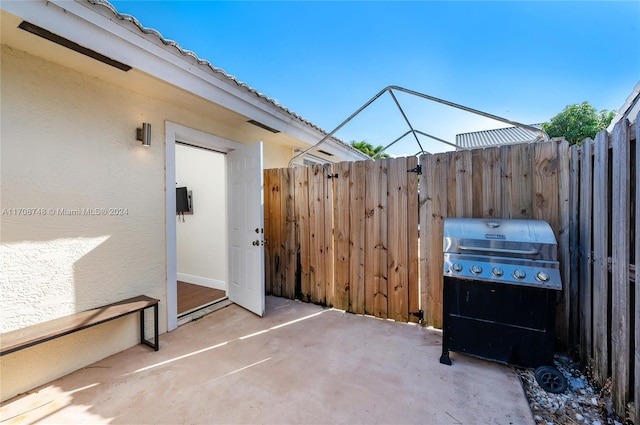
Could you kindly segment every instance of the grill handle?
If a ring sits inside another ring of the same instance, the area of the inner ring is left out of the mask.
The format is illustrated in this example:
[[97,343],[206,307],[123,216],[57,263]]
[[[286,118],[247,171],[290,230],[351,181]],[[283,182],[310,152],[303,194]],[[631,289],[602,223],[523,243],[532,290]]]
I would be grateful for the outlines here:
[[539,253],[538,249],[521,250],[515,249],[494,248],[476,247],[471,247],[460,245],[458,247],[459,250],[468,251],[494,252],[503,253],[515,254],[522,255],[535,255]]

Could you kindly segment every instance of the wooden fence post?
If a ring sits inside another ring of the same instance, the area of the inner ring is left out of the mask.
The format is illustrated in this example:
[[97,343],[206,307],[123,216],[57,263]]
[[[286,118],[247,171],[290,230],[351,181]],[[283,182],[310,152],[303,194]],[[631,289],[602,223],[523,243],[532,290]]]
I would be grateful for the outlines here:
[[500,152],[499,148],[486,148],[482,150],[482,174],[483,178],[482,207],[482,217],[493,218],[500,218],[502,205],[501,196],[501,182],[500,159]]
[[599,386],[603,387],[608,377],[609,360],[608,355],[609,348],[608,337],[609,324],[608,317],[609,283],[608,260],[609,232],[608,227],[610,215],[609,206],[609,188],[610,184],[609,175],[608,134],[604,130],[597,134],[594,147],[593,224],[593,320],[594,332],[593,336],[594,372],[595,379]]
[[438,154],[434,155],[426,155],[427,165],[423,171],[424,184],[421,184],[421,193],[424,193],[424,206],[421,210],[421,239],[421,255],[424,254],[421,270],[421,289],[424,295],[422,299],[425,310],[426,324],[441,328],[442,324],[443,301],[442,296],[443,232],[444,220],[447,215],[448,158],[446,154]]
[[284,274],[284,278],[282,294],[285,298],[294,299],[296,290],[296,278],[298,265],[297,262],[297,254],[299,247],[297,235],[296,211],[295,206],[295,174],[293,168],[288,168],[283,170],[283,179],[284,189],[281,194],[285,202],[285,219]]
[[592,206],[592,178],[591,139],[586,139],[581,145],[580,176],[580,206],[579,210],[580,246],[580,253],[579,308],[580,314],[579,318],[580,328],[580,358],[586,366],[592,357],[592,277],[591,268]]
[[483,211],[484,187],[484,180],[483,167],[484,169],[483,149],[475,149],[471,151],[472,159],[472,188],[473,196],[472,217],[484,217]]
[[566,351],[569,346],[570,301],[570,190],[570,168],[569,145],[567,141],[563,140],[558,146],[559,171],[558,175],[559,183],[559,222],[558,259],[560,263],[561,278],[563,283],[563,292],[562,299],[564,302],[560,310],[560,319],[556,327],[558,330],[557,339],[561,341],[561,349]]
[[264,222],[265,258],[265,294],[269,296],[272,292],[271,287],[271,248],[269,244],[271,237],[271,216],[270,193],[270,181],[271,169],[265,169],[263,172],[263,195],[264,203],[263,207],[264,211]]
[[[500,195],[495,217],[508,219],[513,218],[512,203],[513,205],[514,197],[519,195],[512,192],[512,185],[513,181],[512,177],[514,165],[512,155],[513,157],[516,149],[512,149],[512,146],[508,145],[498,147],[499,155],[498,161],[499,181],[500,182],[499,189]],[[531,185],[526,188],[526,191],[531,192]]]
[[373,161],[369,161],[365,163],[365,180],[370,184],[366,184],[365,193],[365,259],[364,279],[365,281],[364,306],[365,314],[375,316],[375,304],[374,306],[375,295],[374,280],[378,268],[377,264],[376,245],[377,234],[376,231],[378,225],[377,220],[380,213],[376,187],[377,181],[377,171],[380,164]]
[[627,400],[629,400],[631,379],[629,366],[630,352],[630,314],[631,296],[629,276],[630,252],[630,172],[629,168],[630,148],[627,120],[622,120],[615,125],[613,133],[613,166],[612,209],[612,313],[611,321],[612,343],[612,392],[615,410],[619,415],[624,416]]
[[324,242],[324,266],[325,270],[324,274],[325,298],[324,304],[330,307],[334,305],[335,289],[335,283],[333,254],[334,250],[333,223],[333,186],[330,182],[334,180],[327,177],[334,174],[332,164],[324,164],[324,218],[323,222]]
[[506,197],[503,192],[503,202],[508,200],[507,210],[508,208],[510,218],[519,219],[529,219],[533,217],[533,155],[534,147],[529,144],[512,145],[510,148],[507,170],[509,177],[511,189],[511,197]]
[[334,307],[344,310],[349,311],[350,278],[351,276],[349,269],[351,264],[350,259],[351,234],[350,223],[350,190],[351,182],[349,162],[342,162],[334,165],[333,172],[337,177],[331,179],[329,185],[333,187],[334,237],[334,242],[335,290],[333,301]]
[[311,302],[310,263],[310,232],[311,232],[309,220],[309,167],[296,167],[294,172],[295,190],[295,210],[299,244],[299,273],[300,285],[297,295],[302,301]]
[[365,161],[353,162],[351,166],[350,183],[351,193],[349,203],[350,216],[351,244],[350,248],[349,307],[348,311],[358,314],[365,314],[365,288],[366,284],[365,275],[365,220],[366,215],[365,206],[366,182],[366,172]]
[[[324,209],[325,187],[327,179],[324,169],[322,165],[315,165],[311,167],[309,177],[309,214],[310,236],[310,246],[309,269],[311,292],[311,302],[323,305],[326,303],[325,268],[324,264],[325,260],[325,248]],[[325,235],[329,237],[332,235]]]
[[276,229],[277,237],[276,257],[275,266],[275,280],[273,290],[275,296],[284,296],[286,281],[286,276],[285,272],[287,259],[286,250],[287,215],[286,206],[286,181],[287,169],[278,169],[276,175],[274,197],[273,202],[277,202],[276,211],[278,212],[277,217]]
[[[419,204],[418,183],[419,177],[417,173],[409,172],[407,176],[407,225],[408,247],[408,290],[409,302],[408,306],[409,312],[417,312],[421,309],[420,302],[419,269],[418,235],[419,215]],[[416,168],[418,164],[418,158],[414,156],[407,158],[407,169],[412,170]],[[414,322],[418,321],[417,316],[409,315],[409,321]]]
[[272,169],[264,171],[265,205],[265,217],[269,216],[265,223],[265,237],[267,244],[265,255],[265,293],[280,296],[282,293],[282,284],[283,280],[282,275],[284,264],[284,253],[282,248],[284,247],[284,229],[285,225],[284,216],[286,212],[282,210],[282,205],[283,207],[280,176],[283,170],[277,169]]
[[364,227],[365,231],[364,240],[364,313],[376,317],[387,318],[388,310],[388,260],[387,203],[388,173],[389,159],[379,159],[375,161],[367,161],[364,166],[365,179],[364,218]]
[[547,221],[553,230],[557,241],[559,238],[559,190],[558,173],[559,169],[558,150],[557,144],[553,142],[548,142],[544,143],[539,143],[534,145],[534,163],[533,168],[534,176],[533,183],[534,197],[535,195],[533,218]]
[[571,180],[569,189],[570,191],[570,213],[569,217],[570,261],[569,289],[570,305],[569,336],[569,344],[568,348],[572,350],[578,346],[580,333],[579,318],[579,297],[580,263],[579,220],[580,190],[579,182],[580,180],[580,169],[579,148],[576,144],[570,147],[570,176]]
[[473,194],[472,190],[473,185],[472,180],[473,175],[472,164],[472,154],[470,150],[461,151],[448,153],[448,169],[449,176],[447,202],[447,217],[471,217],[473,213]]
[[387,308],[387,317],[396,321],[408,322],[408,269],[407,206],[407,158],[396,158],[388,162],[388,187],[387,192],[388,218],[387,222],[388,230],[388,250],[387,255],[388,261]]
[[431,221],[428,216],[431,204],[427,202],[429,179],[429,170],[431,154],[422,154],[419,158],[419,163],[422,170],[422,174],[419,184],[419,258],[419,270],[420,286],[419,290],[420,304],[421,308],[424,312],[424,325],[431,325],[430,316],[431,307],[427,281],[427,269],[429,266],[429,249],[427,245],[427,235],[430,230]]

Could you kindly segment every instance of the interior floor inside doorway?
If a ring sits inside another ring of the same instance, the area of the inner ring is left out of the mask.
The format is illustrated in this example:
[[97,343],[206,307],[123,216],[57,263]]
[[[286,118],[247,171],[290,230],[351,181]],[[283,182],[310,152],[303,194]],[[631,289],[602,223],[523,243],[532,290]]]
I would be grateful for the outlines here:
[[178,306],[178,314],[182,314],[188,311],[226,297],[225,291],[217,289],[209,288],[204,286],[178,281],[177,284]]

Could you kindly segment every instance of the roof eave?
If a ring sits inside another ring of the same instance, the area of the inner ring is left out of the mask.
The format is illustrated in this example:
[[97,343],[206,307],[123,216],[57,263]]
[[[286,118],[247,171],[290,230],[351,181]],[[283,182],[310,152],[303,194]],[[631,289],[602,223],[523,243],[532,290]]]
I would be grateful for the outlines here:
[[634,119],[640,109],[640,80],[635,86],[633,90],[627,98],[621,108],[617,112],[607,129],[608,133],[612,131],[616,123],[625,118]]
[[[119,14],[111,4],[103,0],[76,0],[72,2],[65,0],[45,0],[37,2],[2,2],[2,8],[13,14],[85,46],[161,80],[276,129],[312,146],[327,134],[325,131],[208,62],[199,58],[192,52],[182,49],[176,42],[163,38],[159,32],[144,27],[132,16]],[[341,157],[353,157],[352,147],[335,138],[335,148]]]

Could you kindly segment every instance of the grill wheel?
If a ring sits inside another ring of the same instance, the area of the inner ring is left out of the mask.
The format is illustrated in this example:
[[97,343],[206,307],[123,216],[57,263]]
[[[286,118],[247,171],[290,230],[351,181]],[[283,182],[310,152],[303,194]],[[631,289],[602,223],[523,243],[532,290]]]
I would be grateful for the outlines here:
[[567,381],[563,374],[556,368],[551,366],[540,366],[535,371],[535,378],[538,383],[545,391],[557,394],[563,393],[567,388]]

